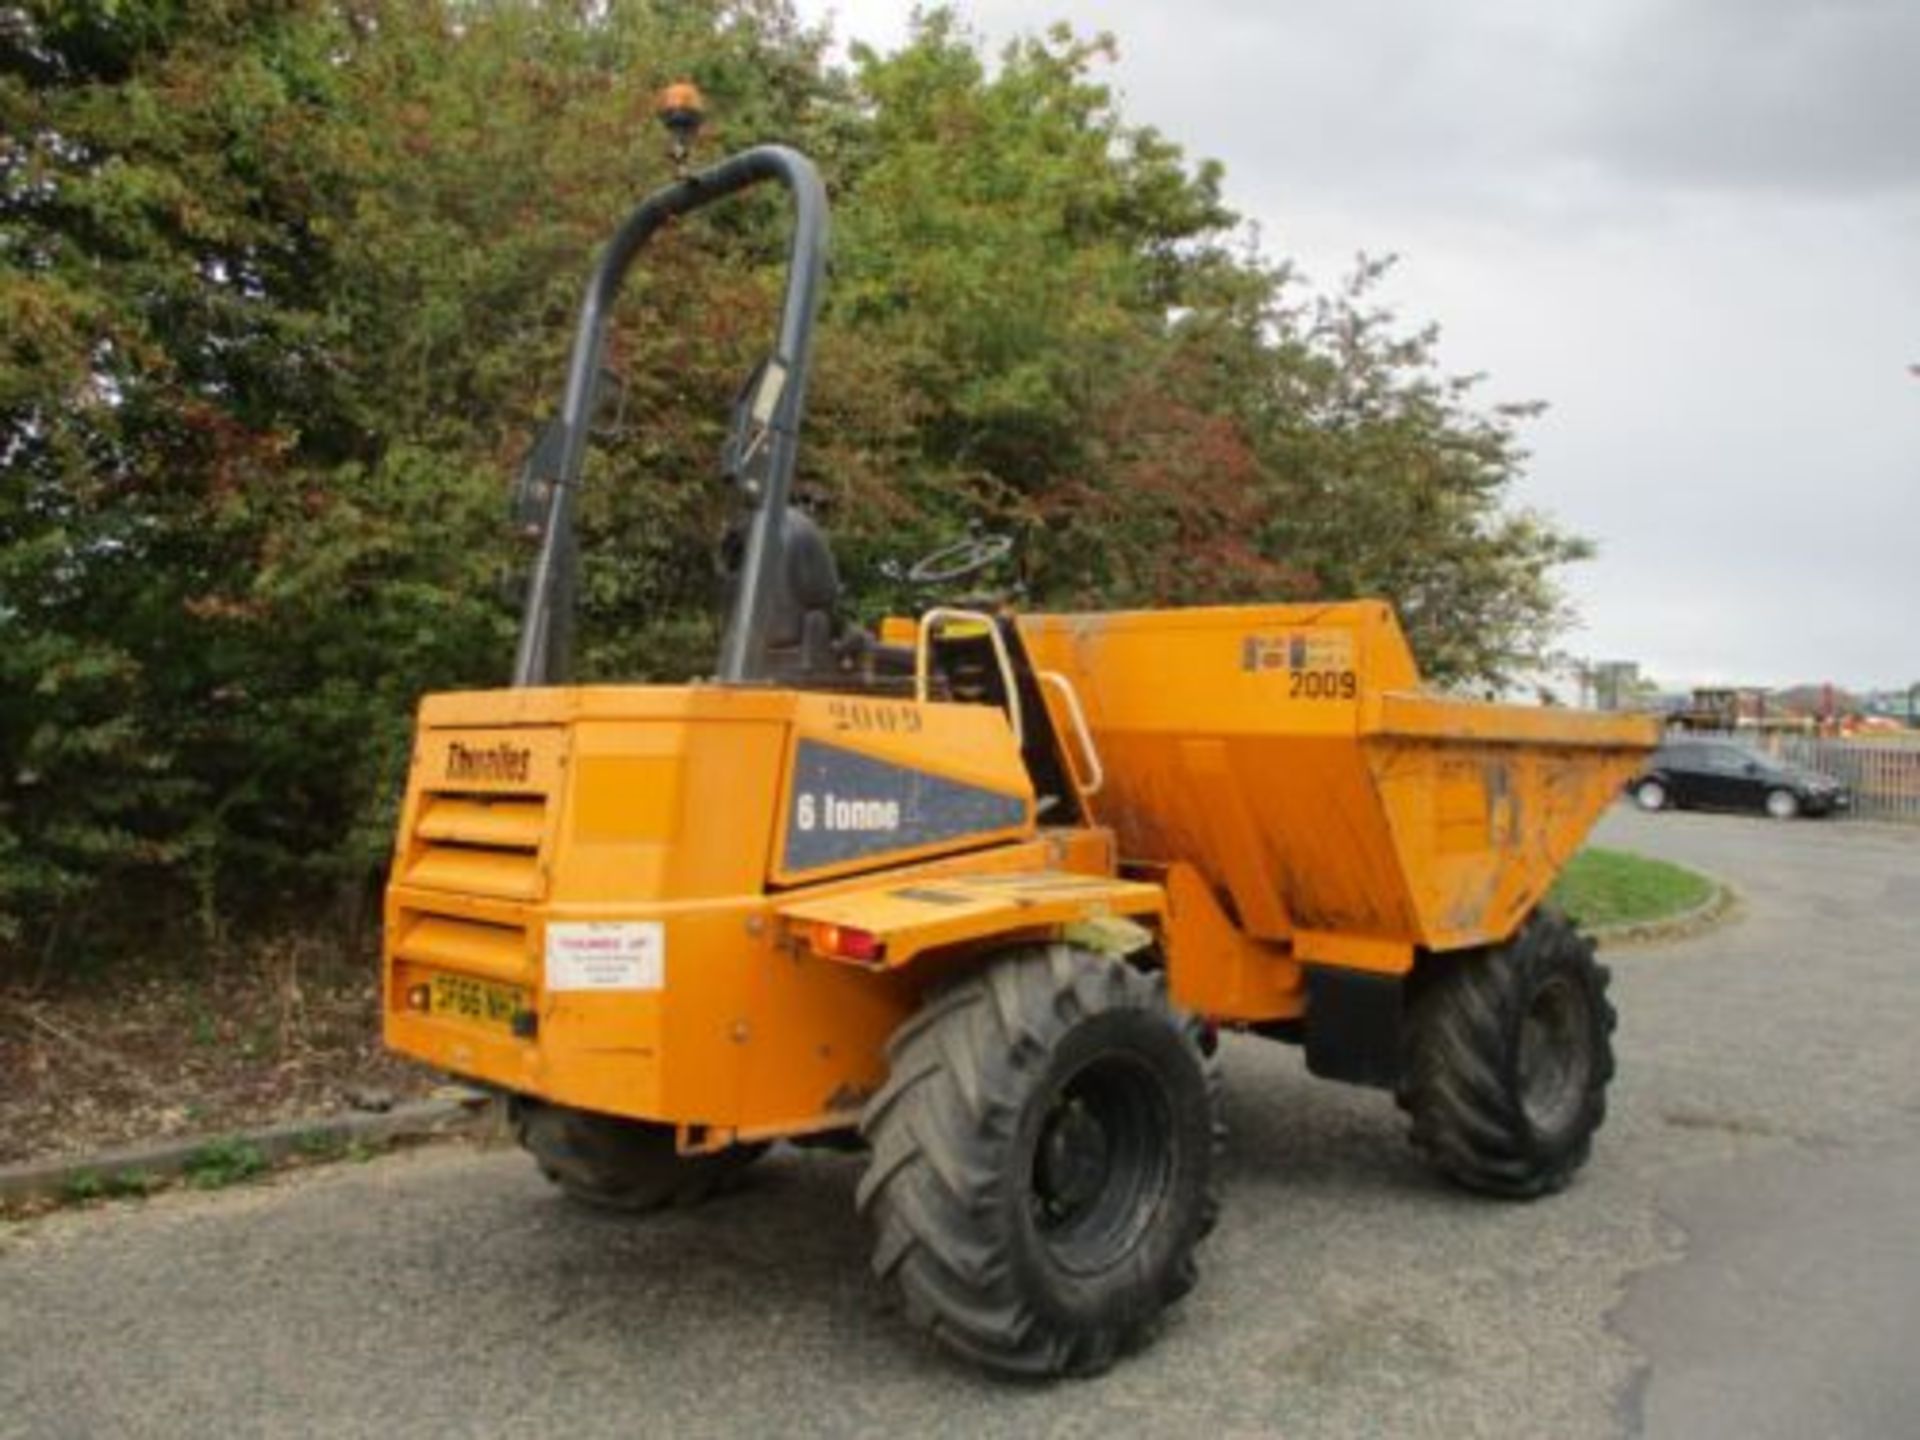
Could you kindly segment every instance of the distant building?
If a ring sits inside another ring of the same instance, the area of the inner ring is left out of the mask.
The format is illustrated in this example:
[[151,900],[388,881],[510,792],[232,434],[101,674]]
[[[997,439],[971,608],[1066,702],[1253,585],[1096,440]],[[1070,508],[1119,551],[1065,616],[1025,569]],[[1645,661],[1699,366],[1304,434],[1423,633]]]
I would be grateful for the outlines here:
[[1642,685],[1639,664],[1629,661],[1610,661],[1593,664],[1588,672],[1592,689],[1594,707],[1605,712],[1638,707],[1644,702],[1643,691],[1649,688]]
[[1879,690],[1868,692],[1861,697],[1861,707],[1864,713],[1898,720],[1909,726],[1920,727],[1920,682],[1904,690]]
[[1783,704],[1779,696],[1762,687],[1702,687],[1694,690],[1688,704],[1672,717],[1673,723],[1686,729],[1707,731],[1770,730],[1806,731],[1812,729],[1812,719]]

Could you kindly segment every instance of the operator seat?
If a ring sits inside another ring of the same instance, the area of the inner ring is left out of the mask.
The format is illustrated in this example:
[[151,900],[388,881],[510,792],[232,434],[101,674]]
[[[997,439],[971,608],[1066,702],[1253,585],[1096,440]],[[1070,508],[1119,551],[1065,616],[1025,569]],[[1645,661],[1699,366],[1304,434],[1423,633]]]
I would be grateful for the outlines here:
[[[821,527],[798,505],[788,505],[783,518],[781,555],[766,602],[766,647],[770,678],[784,684],[816,683],[838,671],[837,645],[846,626],[840,611],[842,588],[830,543]],[[729,603],[737,593],[744,559],[746,535],[744,522],[730,528],[722,545],[722,566]]]
[[768,649],[774,655],[797,651],[800,669],[804,674],[834,666],[834,645],[844,624],[839,611],[841,588],[837,565],[825,532],[802,508],[790,505],[785,512],[782,539],[783,563],[769,599]]
[[[790,503],[784,514],[782,555],[767,602],[767,673],[774,683],[793,687],[879,695],[912,695],[915,663],[914,646],[883,643],[866,628],[847,619],[841,609],[843,589],[828,535],[801,506]],[[746,529],[744,521],[729,529],[721,551],[729,612],[738,587],[744,558]],[[933,676],[932,691],[945,698],[949,689],[945,675]]]

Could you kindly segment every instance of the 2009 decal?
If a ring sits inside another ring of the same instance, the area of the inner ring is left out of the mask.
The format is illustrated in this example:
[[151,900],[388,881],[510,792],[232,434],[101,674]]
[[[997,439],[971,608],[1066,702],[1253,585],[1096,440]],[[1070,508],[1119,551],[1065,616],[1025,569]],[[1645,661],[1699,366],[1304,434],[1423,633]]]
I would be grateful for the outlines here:
[[837,731],[873,731],[908,734],[918,733],[923,727],[922,716],[916,706],[843,700],[829,702],[828,711],[831,727]]
[[1352,670],[1294,670],[1289,673],[1289,699],[1353,699],[1357,697],[1357,676]]

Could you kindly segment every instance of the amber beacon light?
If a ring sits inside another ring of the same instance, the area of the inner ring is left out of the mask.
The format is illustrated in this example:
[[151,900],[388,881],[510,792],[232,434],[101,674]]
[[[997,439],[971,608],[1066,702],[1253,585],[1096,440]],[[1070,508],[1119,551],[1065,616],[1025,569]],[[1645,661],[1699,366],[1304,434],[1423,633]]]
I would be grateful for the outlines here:
[[671,136],[671,155],[676,167],[684,167],[690,156],[692,147],[705,118],[705,98],[693,83],[682,80],[667,85],[655,96],[655,113]]

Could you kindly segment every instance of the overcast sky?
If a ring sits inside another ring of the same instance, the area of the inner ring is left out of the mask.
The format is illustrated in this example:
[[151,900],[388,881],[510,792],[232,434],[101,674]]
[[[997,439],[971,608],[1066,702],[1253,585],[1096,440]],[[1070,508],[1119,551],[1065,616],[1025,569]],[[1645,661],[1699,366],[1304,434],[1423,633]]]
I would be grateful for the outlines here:
[[[1569,648],[1594,659],[1636,659],[1663,683],[1920,682],[1920,381],[1907,368],[1920,360],[1920,0],[1354,0],[1338,5],[1262,0],[971,0],[959,11],[992,44],[1055,19],[1117,35],[1122,57],[1113,74],[1128,116],[1226,164],[1228,199],[1316,281],[1333,280],[1359,249],[1404,257],[1389,297],[1409,315],[1440,322],[1447,368],[1490,372],[1489,399],[1547,399],[1552,409],[1527,431],[1534,458],[1520,497],[1598,541],[1601,558],[1566,573],[1584,622]],[[872,0],[800,0],[809,18],[833,17],[836,34],[889,48],[905,37],[907,6]]]

